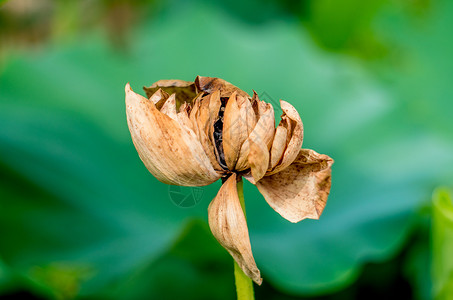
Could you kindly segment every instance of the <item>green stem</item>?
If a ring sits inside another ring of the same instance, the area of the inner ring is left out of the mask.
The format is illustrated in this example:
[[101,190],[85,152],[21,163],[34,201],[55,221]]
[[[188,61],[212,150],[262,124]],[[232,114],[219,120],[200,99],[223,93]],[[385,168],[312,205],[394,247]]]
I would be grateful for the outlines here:
[[[246,275],[234,260],[234,273],[236,285],[237,295],[237,300],[254,300],[254,296],[253,283],[251,279]],[[245,210],[245,206],[243,190],[243,182],[241,178],[237,184],[237,190],[240,203],[245,216],[246,215]]]

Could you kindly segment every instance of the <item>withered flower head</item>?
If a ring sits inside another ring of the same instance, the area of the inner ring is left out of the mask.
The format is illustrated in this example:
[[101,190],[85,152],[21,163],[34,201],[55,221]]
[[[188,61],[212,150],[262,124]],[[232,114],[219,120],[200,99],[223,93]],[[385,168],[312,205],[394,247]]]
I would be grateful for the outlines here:
[[301,149],[303,138],[303,126],[300,116],[293,106],[284,101],[280,101],[282,112],[280,124],[275,128],[274,111],[272,105],[260,100],[255,92],[252,97],[232,84],[221,79],[198,76],[193,83],[180,80],[161,80],[145,88],[146,98],[132,91],[128,83],[125,88],[127,119],[133,142],[141,159],[149,171],[163,183],[185,186],[202,186],[210,184],[221,178],[224,183],[208,208],[209,224],[213,234],[219,242],[232,256],[245,273],[259,285],[262,280],[252,254],[246,220],[239,200],[236,186],[237,180],[244,177],[256,186],[270,206],[283,217],[292,222],[298,222],[306,218],[318,219],[324,209],[331,185],[331,167],[333,160],[329,157],[308,149]]

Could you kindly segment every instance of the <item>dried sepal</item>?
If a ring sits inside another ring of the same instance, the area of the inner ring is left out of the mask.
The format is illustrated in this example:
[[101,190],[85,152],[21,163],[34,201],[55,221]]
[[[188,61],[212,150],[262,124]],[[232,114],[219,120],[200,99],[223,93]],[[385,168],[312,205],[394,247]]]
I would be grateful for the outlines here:
[[217,195],[210,204],[208,209],[209,225],[214,236],[218,241],[230,254],[235,260],[247,276],[248,276],[255,282],[260,285],[262,282],[259,269],[257,267],[252,253],[248,230],[245,217],[238,197],[237,188],[237,178],[234,172],[221,187]]
[[[214,170],[200,143],[193,132],[189,129],[182,126],[178,121],[173,119],[160,111],[156,108],[153,102],[133,92],[128,83],[125,88],[126,96],[126,109],[127,119],[133,142],[141,159],[149,171],[159,180],[164,183],[185,186],[200,186],[207,185],[219,179],[220,175]],[[172,106],[170,102],[168,106],[170,111]]]
[[325,206],[330,191],[331,183],[331,168],[333,161],[329,156],[316,153],[315,151],[307,149],[300,149],[299,154],[292,164],[280,172],[270,176],[265,176],[255,184],[270,206],[283,217],[292,222],[298,222],[306,218],[315,219],[319,218]]

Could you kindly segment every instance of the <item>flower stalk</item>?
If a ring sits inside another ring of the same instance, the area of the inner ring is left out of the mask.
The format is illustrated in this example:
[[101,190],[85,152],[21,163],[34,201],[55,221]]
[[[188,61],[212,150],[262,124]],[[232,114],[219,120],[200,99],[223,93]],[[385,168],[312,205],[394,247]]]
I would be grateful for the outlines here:
[[[237,295],[237,300],[254,300],[254,289],[252,280],[245,274],[239,266],[235,260],[234,263],[234,272],[235,280]],[[245,205],[243,190],[243,182],[241,178],[237,183],[237,189],[239,200],[245,216],[246,216]]]
[[245,274],[239,266],[235,260],[234,263],[234,272],[235,280],[237,295],[237,299],[240,300],[254,300],[254,292],[253,283],[251,279]]

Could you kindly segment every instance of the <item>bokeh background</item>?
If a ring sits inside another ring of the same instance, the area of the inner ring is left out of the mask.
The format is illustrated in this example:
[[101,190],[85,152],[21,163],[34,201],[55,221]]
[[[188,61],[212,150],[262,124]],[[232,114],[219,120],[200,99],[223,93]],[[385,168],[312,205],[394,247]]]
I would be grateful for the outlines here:
[[187,206],[176,205],[169,187],[157,181],[141,163],[131,141],[125,118],[124,86],[129,81],[136,92],[160,79],[193,80],[197,75],[221,77],[249,92],[255,89],[266,101],[288,100],[299,110],[305,127],[304,146],[334,157],[332,192],[320,221],[309,220],[291,225],[272,210],[251,184],[245,186],[247,215],[253,251],[265,283],[255,291],[258,299],[453,299],[453,206],[449,190],[453,177],[453,0],[304,0],[192,1],[174,0],[96,1],[8,0],[0,4],[0,299],[235,299],[232,259],[211,235],[207,223],[207,208],[220,183],[196,191],[198,202]]

